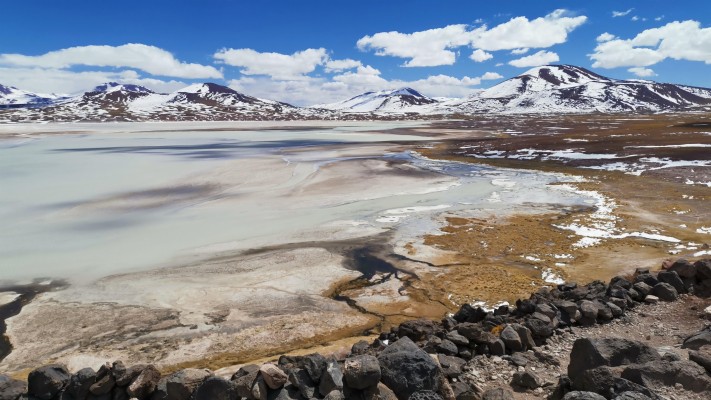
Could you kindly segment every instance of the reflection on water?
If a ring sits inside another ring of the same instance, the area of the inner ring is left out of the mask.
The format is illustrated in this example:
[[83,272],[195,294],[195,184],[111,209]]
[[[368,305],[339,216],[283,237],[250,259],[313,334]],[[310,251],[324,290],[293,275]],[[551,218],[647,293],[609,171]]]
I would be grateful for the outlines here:
[[[547,184],[558,179],[552,175],[500,170],[468,164],[425,160],[409,152],[386,154],[369,146],[381,141],[423,139],[385,134],[366,134],[342,129],[290,131],[198,131],[129,133],[102,128],[102,133],[54,136],[0,142],[0,225],[0,278],[5,279],[29,279],[39,276],[66,278],[79,282],[121,272],[175,263],[180,258],[215,249],[237,249],[325,237],[344,237],[367,234],[395,227],[406,233],[419,234],[437,227],[429,216],[446,211],[487,210],[501,213],[520,203],[576,203],[580,199],[564,199],[560,193],[546,189]],[[509,182],[506,187],[494,185],[492,181]]]

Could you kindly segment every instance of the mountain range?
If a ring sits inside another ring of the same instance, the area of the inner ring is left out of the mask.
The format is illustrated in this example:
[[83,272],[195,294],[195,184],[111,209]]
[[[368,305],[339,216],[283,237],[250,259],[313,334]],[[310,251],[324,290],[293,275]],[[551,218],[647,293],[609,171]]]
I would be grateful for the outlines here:
[[33,93],[0,84],[0,122],[59,121],[240,120],[358,119],[458,115],[489,113],[511,114],[534,113],[573,113],[660,112],[711,109],[711,89],[643,80],[620,80],[604,77],[583,68],[569,65],[547,65],[530,69],[524,73],[462,99],[445,99],[428,97],[411,88],[365,93],[340,102],[303,107],[296,107],[286,103],[256,98],[214,83],[198,83],[168,94],[156,93],[142,86],[112,82],[101,85],[79,96],[69,97]]

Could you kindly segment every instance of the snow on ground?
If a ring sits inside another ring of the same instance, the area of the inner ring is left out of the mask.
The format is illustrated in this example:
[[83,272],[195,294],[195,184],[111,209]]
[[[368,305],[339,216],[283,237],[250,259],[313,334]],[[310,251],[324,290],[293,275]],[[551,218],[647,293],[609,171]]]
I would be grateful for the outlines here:
[[547,268],[542,271],[542,275],[541,277],[544,281],[548,283],[559,284],[564,284],[565,280],[559,275],[554,272],[551,268]]
[[[679,167],[698,167],[711,166],[711,161],[707,160],[672,160],[668,158],[648,157],[644,157],[633,163],[621,162],[610,163],[596,166],[585,166],[580,168],[611,171],[619,171],[631,175],[639,176],[644,172],[648,171]],[[702,184],[711,186],[711,182],[706,183],[698,182],[687,183],[688,184]]]
[[711,236],[711,227],[701,227],[696,230],[697,233],[710,234]]

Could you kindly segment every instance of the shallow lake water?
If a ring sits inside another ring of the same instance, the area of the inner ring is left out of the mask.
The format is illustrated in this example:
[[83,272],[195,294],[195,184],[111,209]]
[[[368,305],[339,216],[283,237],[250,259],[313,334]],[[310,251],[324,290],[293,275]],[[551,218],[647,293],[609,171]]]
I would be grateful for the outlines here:
[[233,131],[205,123],[193,130],[175,130],[148,124],[112,124],[66,129],[71,133],[62,135],[62,126],[50,126],[55,133],[36,134],[38,126],[3,127],[3,132],[21,134],[0,139],[0,265],[0,281],[16,281],[44,277],[86,282],[108,275],[170,265],[220,251],[291,242],[365,235],[396,228],[402,235],[419,235],[437,228],[432,217],[443,212],[507,212],[533,204],[579,204],[584,200],[547,186],[561,178],[557,175],[495,169],[468,164],[426,160],[413,151],[388,143],[432,140],[426,137],[389,134],[386,130],[402,124],[365,124],[281,130],[244,129]]

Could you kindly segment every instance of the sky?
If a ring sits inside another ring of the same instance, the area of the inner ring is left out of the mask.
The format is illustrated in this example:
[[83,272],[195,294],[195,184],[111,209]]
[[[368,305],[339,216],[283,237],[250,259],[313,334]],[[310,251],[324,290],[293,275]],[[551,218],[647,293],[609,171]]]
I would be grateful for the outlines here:
[[543,64],[573,64],[616,79],[649,79],[711,88],[711,2],[706,0],[568,1],[391,0],[327,1],[268,0],[252,1],[207,0],[76,1],[37,0],[4,2],[0,16],[0,83],[39,93],[77,94],[109,81],[138,84],[159,92],[170,92],[197,82],[215,82],[253,96],[304,105],[339,101],[367,91],[392,89],[409,86],[430,97],[464,97]]

